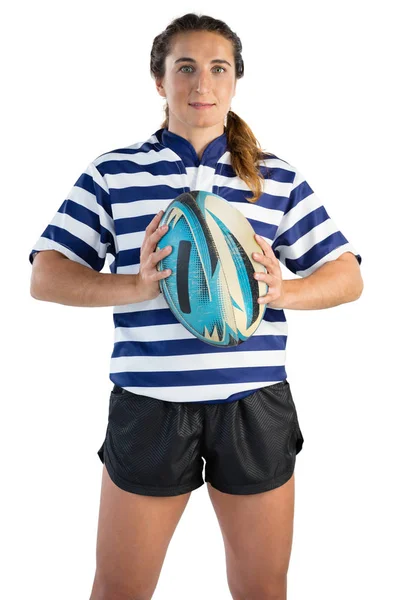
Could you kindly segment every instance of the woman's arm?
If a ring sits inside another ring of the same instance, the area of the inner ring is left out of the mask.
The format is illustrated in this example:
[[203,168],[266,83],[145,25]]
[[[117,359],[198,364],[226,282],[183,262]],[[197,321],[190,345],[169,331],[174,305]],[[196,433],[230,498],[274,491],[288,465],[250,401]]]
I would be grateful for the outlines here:
[[296,279],[283,280],[279,261],[276,257],[270,245],[261,237],[256,235],[256,240],[264,251],[263,255],[253,254],[254,259],[265,266],[268,273],[256,273],[255,278],[265,281],[269,287],[268,293],[259,299],[259,303],[265,303],[272,308],[295,309],[319,309],[332,307],[344,303],[354,301],[360,297],[363,289],[363,282],[359,265],[357,260],[353,253],[345,252],[335,260],[327,262],[309,276]]
[[357,300],[361,295],[363,288],[363,282],[358,262],[353,253],[346,252],[335,260],[328,262],[305,278],[283,280],[283,292],[274,308],[303,309],[322,309]]

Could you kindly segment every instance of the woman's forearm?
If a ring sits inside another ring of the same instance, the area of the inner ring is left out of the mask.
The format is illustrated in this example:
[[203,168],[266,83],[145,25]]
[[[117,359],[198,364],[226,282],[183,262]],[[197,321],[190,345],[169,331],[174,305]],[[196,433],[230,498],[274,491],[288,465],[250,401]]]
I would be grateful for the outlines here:
[[334,260],[328,262],[308,276],[303,278],[284,280],[283,285],[284,292],[279,307],[286,309],[320,309],[332,307],[344,303],[351,302],[359,298],[363,289],[363,283],[359,267],[347,261]]
[[114,306],[139,302],[145,299],[137,283],[137,274],[121,274],[101,273],[67,258],[61,258],[56,255],[42,257],[40,252],[34,259],[34,263],[31,281],[31,294],[35,299],[67,305],[85,307],[93,307]]

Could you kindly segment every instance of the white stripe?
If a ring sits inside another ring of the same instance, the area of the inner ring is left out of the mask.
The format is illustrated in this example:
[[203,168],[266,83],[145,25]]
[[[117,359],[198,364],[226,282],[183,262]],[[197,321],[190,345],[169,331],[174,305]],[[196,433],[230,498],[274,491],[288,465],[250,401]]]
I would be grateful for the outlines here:
[[215,169],[205,165],[201,165],[198,167],[194,186],[194,190],[200,190],[208,192],[212,192],[213,187],[216,183],[215,178]]
[[261,206],[256,203],[250,203],[230,202],[233,206],[239,210],[247,219],[251,219],[265,224],[266,223],[278,226],[282,217],[283,211],[278,209],[265,208]]
[[[169,148],[163,148],[160,150],[155,149],[147,151],[145,150],[141,153],[139,152],[131,154],[123,152],[119,152],[118,149],[105,153],[94,160],[92,162],[96,167],[101,164],[108,161],[130,161],[134,163],[144,165],[153,164],[161,161],[176,162],[176,155],[171,152]],[[137,150],[147,143],[153,144],[158,143],[156,136],[152,136],[148,141],[136,143],[126,147],[129,150]]]
[[141,302],[124,305],[119,305],[114,307],[114,313],[121,313],[142,311],[169,308],[169,307],[162,293],[154,299]]
[[277,246],[276,250],[283,249],[283,256],[285,259],[297,259],[318,243],[325,239],[332,234],[338,232],[338,228],[332,219],[328,218],[305,234],[290,246],[282,245]]
[[266,361],[271,366],[280,366],[284,364],[285,356],[285,350],[276,351],[268,350],[268,360],[266,360],[265,351],[246,351],[230,352],[184,355],[162,356],[123,356],[116,358],[112,358],[110,362],[110,372],[115,373],[122,372],[126,373],[131,372],[159,372],[182,371],[193,371],[209,369],[220,369],[245,367],[249,368],[256,367],[265,367]]
[[[102,226],[106,228],[111,234],[114,240],[115,247],[117,248],[117,238],[115,234],[114,224],[113,220],[101,204],[97,203],[96,195],[78,186],[73,186],[69,192],[66,199],[69,199],[93,212],[99,215],[99,219]],[[100,232],[96,232],[99,238]],[[93,175],[96,173],[93,170]],[[57,213],[56,216],[61,214]],[[61,213],[62,215],[67,213]]]
[[55,241],[47,238],[41,237],[36,243],[32,250],[56,250],[70,259],[83,265],[88,267],[93,270],[93,267],[79,256],[69,249]]
[[295,224],[308,214],[322,206],[321,202],[317,195],[314,192],[302,200],[294,207],[284,215],[276,233],[276,237],[277,237],[287,230],[294,226]]
[[218,384],[208,385],[173,387],[125,387],[125,389],[133,393],[146,396],[157,399],[173,402],[181,401],[184,402],[191,402],[209,400],[217,400],[226,398],[234,394],[248,390],[257,389],[277,383],[279,381],[258,381],[256,382],[234,384]]
[[117,269],[117,274],[137,274],[139,271],[140,267],[140,263],[136,263],[134,264],[123,266],[118,266]]
[[182,174],[178,173],[154,175],[151,173],[143,171],[144,172],[130,173],[127,172],[107,175],[107,181],[108,179],[110,189],[120,189],[132,187],[138,187],[136,188],[166,185],[170,186],[174,188],[178,188],[182,186]]
[[[124,234],[120,234],[116,237],[118,237],[118,247],[119,251],[129,250],[134,249],[141,248],[145,235],[145,231],[140,231],[138,232],[128,233]],[[118,272],[122,272],[119,269]]]
[[114,219],[125,218],[138,217],[146,215],[155,215],[161,210],[165,211],[168,206],[173,200],[175,198],[163,200],[159,199],[135,200],[131,202],[117,203],[113,203],[113,209]]
[[50,224],[58,227],[67,231],[92,247],[94,251],[98,254],[100,258],[104,258],[107,251],[108,244],[101,242],[99,233],[84,223],[75,219],[66,213],[61,213],[57,212],[54,216]]
[[[135,201],[123,203],[113,203],[113,209],[114,219],[137,217],[147,215],[152,215],[156,214],[161,210],[166,211],[169,205],[174,199],[169,200],[153,200]],[[246,204],[238,202],[230,202],[233,206],[241,212],[246,218],[278,226],[281,220],[283,212],[282,210],[265,208],[254,204]],[[120,250],[141,247],[145,232],[143,231],[118,235],[118,246]],[[208,186],[207,181],[203,179],[201,185],[195,186],[205,191],[212,191],[206,189]],[[271,239],[266,238],[269,243],[273,243]],[[182,182],[182,188],[185,182]]]
[[[142,311],[162,309],[169,308],[169,305],[167,303],[163,294],[161,294],[154,299],[141,302],[115,306],[114,309],[114,313],[118,313],[137,312]],[[270,307],[269,310],[282,310]],[[260,323],[260,328],[262,325]]]
[[[281,182],[268,178],[264,180],[264,192],[273,195],[287,197],[293,185],[289,182]],[[215,174],[213,183],[219,187],[227,187],[234,190],[242,190],[247,191],[250,189],[246,183],[238,177],[230,177],[219,174]],[[250,203],[251,207],[254,204]]]
[[94,162],[90,162],[85,171],[88,175],[90,175],[95,183],[101,187],[108,195],[109,191],[106,183],[104,179],[99,172],[94,164]]
[[319,268],[324,264],[330,261],[336,260],[339,256],[349,251],[356,255],[359,254],[352,244],[346,243],[341,246],[333,250],[308,269],[302,271],[298,271],[297,275],[301,277],[306,277],[311,274]]
[[[190,332],[180,323],[170,324],[137,327],[115,327],[115,342],[138,341],[148,342],[157,341],[163,341],[185,339],[195,339],[195,336]],[[253,335],[287,335],[287,322],[274,322],[262,321],[259,327]]]

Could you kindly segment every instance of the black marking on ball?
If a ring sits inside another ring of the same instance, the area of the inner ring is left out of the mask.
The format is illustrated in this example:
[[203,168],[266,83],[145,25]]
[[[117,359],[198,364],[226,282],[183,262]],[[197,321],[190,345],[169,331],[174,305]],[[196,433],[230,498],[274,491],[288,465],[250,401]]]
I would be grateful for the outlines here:
[[186,240],[181,240],[178,247],[177,268],[176,274],[177,284],[177,291],[180,308],[183,313],[189,314],[191,311],[189,293],[189,264],[191,248],[191,242]]

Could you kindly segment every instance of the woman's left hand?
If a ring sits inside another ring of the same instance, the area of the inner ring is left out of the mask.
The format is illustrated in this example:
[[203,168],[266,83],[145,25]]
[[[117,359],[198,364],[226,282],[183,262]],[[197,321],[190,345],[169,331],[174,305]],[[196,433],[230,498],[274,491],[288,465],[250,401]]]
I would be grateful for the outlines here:
[[272,248],[262,237],[256,234],[255,239],[262,249],[264,254],[253,253],[254,260],[264,265],[267,269],[267,273],[261,272],[254,273],[254,278],[263,281],[268,285],[268,293],[265,295],[258,298],[258,303],[267,305],[272,308],[283,308],[284,302],[284,283],[282,279],[282,275],[279,261],[276,257]]

